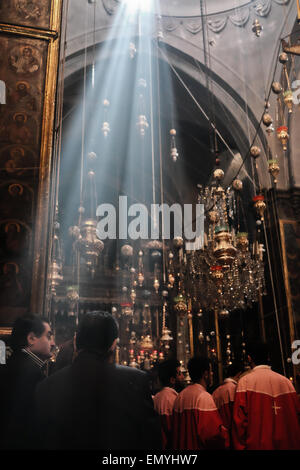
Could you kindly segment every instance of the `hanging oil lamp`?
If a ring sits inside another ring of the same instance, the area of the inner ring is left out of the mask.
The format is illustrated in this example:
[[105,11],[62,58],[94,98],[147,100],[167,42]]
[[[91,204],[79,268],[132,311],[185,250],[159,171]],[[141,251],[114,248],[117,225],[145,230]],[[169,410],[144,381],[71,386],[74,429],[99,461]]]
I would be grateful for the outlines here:
[[93,219],[87,219],[80,225],[80,236],[76,242],[76,247],[80,252],[82,256],[85,260],[87,267],[93,269],[94,266],[98,258],[104,247],[104,243],[97,237],[96,231],[97,225],[97,221]]
[[270,174],[271,174],[274,179],[274,183],[276,184],[278,182],[277,177],[279,173],[280,169],[280,167],[278,161],[279,160],[273,159],[269,160],[268,161],[268,170]]
[[210,274],[218,286],[219,285],[223,282],[222,281],[224,276],[223,271],[223,267],[220,265],[212,265],[214,266],[210,266]]
[[293,111],[293,94],[291,90],[289,89],[283,93],[283,100],[286,105],[288,109],[288,113],[292,113]]
[[264,212],[266,208],[266,204],[264,201],[264,196],[262,195],[257,195],[253,197],[254,206],[258,215],[260,216],[263,221],[264,219]]
[[229,230],[228,226],[219,226],[215,228],[215,242],[214,255],[219,263],[222,265],[227,265],[232,263],[235,258],[237,249],[232,245],[232,236]]
[[279,126],[277,129],[277,136],[281,143],[284,151],[288,150],[287,149],[287,144],[289,137],[288,131],[288,127],[286,126]]
[[185,298],[184,298],[182,294],[179,294],[174,300],[175,304],[174,309],[177,314],[181,317],[185,315],[186,314],[188,309]]
[[236,235],[236,245],[239,250],[243,252],[245,252],[248,250],[249,242],[248,237],[248,233],[246,232],[238,232]]

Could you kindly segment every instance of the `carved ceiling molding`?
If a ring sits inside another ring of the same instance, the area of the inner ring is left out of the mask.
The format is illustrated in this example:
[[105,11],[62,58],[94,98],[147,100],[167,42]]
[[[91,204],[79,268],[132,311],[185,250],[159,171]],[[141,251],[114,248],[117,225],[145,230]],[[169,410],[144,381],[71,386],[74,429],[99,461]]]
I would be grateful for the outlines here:
[[[270,13],[272,9],[272,4],[275,3],[278,5],[284,6],[290,3],[290,0],[256,0],[233,10],[233,9],[209,15],[206,16],[208,28],[215,33],[219,33],[224,30],[228,23],[238,27],[244,27],[247,23],[250,17],[250,16],[267,17]],[[162,24],[165,31],[172,32],[176,30],[177,28],[182,27],[193,35],[195,35],[202,31],[202,27],[201,16],[186,17],[174,16],[162,16]],[[102,0],[103,6],[108,15],[114,15],[122,0]]]

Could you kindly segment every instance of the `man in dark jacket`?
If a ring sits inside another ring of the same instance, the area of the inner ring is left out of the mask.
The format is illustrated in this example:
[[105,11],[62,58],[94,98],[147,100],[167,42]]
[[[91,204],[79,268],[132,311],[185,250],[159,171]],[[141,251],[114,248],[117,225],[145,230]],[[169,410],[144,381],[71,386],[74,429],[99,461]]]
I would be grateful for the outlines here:
[[32,434],[34,419],[34,395],[37,384],[46,377],[44,370],[45,361],[51,357],[51,351],[54,346],[53,335],[49,323],[36,315],[27,315],[16,320],[11,334],[10,343],[13,353],[8,362],[3,375],[3,400],[1,404],[2,410],[3,425],[1,431],[1,448],[10,449],[26,449],[35,447]]
[[76,340],[78,355],[70,366],[66,367],[55,373],[38,386],[37,393],[37,432],[40,438],[40,447],[46,449],[159,449],[161,445],[159,420],[154,410],[147,377],[145,373],[129,367],[120,366],[113,364],[113,353],[117,343],[118,327],[112,316],[104,312],[93,312],[85,315],[78,329]]

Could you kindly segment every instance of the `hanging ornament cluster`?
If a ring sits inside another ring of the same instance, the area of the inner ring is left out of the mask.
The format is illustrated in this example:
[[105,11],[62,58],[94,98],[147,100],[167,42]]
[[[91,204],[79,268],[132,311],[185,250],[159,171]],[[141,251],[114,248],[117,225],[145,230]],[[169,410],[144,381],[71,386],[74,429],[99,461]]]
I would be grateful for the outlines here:
[[143,138],[145,135],[146,131],[149,127],[145,111],[145,99],[144,94],[147,87],[147,83],[145,79],[141,77],[138,81],[139,97],[139,111],[138,120],[136,124],[139,130],[140,136]]
[[171,139],[171,152],[170,152],[173,162],[176,162],[179,154],[178,153],[176,146],[175,138],[176,134],[176,130],[175,129],[171,129],[170,131]]
[[109,133],[110,133],[110,127],[107,116],[108,116],[108,109],[110,105],[110,104],[109,100],[105,99],[104,99],[103,103],[104,111],[104,121],[102,125],[102,132],[105,138],[107,138]]

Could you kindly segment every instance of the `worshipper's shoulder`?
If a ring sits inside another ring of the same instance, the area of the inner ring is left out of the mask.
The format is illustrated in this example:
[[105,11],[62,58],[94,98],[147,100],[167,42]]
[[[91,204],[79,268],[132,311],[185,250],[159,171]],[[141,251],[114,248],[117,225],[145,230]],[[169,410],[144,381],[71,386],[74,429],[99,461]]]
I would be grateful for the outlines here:
[[121,365],[115,365],[115,377],[118,382],[120,382],[133,385],[133,384],[137,385],[141,385],[145,386],[145,384],[149,385],[149,391],[150,389],[150,379],[147,373],[139,369],[134,368],[132,367]]

